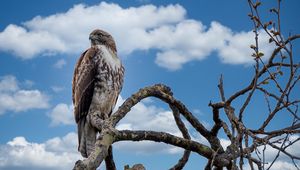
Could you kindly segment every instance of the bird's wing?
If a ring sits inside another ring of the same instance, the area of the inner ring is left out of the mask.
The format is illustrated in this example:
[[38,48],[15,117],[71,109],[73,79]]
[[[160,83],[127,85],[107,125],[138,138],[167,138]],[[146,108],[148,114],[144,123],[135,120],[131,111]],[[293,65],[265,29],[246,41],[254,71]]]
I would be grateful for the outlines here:
[[84,115],[85,117],[87,113],[92,99],[94,87],[94,80],[96,72],[96,67],[93,58],[96,54],[96,50],[94,48],[90,48],[84,52],[79,59],[75,67],[72,84],[72,97],[74,108],[74,114],[76,122],[77,123]]

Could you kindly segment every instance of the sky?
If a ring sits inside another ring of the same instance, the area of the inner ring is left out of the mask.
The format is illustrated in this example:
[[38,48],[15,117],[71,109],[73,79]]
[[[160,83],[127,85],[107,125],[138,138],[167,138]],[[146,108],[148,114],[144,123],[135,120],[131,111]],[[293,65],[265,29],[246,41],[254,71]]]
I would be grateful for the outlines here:
[[[253,73],[253,60],[249,46],[254,43],[252,24],[248,17],[249,9],[247,1],[231,0],[226,1],[210,0],[193,1],[189,0],[175,1],[142,0],[112,1],[47,0],[43,1],[32,0],[28,1],[6,0],[0,2],[0,169],[7,170],[31,169],[48,170],[71,169],[77,159],[82,159],[77,150],[77,135],[71,98],[71,82],[75,63],[82,52],[90,46],[88,36],[93,29],[100,28],[112,34],[116,41],[118,52],[126,70],[124,85],[117,106],[140,88],[158,83],[163,83],[171,87],[175,97],[183,102],[208,129],[212,124],[211,110],[208,106],[209,101],[220,101],[217,86],[220,75],[224,77],[225,94],[229,95],[246,86]],[[143,163],[148,170],[166,169],[175,164],[182,154],[182,150],[163,144],[148,142],[132,143],[122,142],[113,145],[117,168],[121,169],[127,164]],[[136,105],[124,120],[117,125],[118,129],[152,130],[163,131],[176,135],[180,135],[172,116],[166,105],[153,98],[149,98]],[[299,9],[300,0],[288,0],[282,2],[282,30],[285,35],[300,32],[300,23],[295,20],[300,17]],[[190,170],[202,168],[207,160],[193,153],[185,169]],[[260,31],[259,47],[267,57],[275,46],[268,43],[268,38],[264,32]],[[247,110],[255,116],[248,116],[248,125],[253,128],[259,121],[253,119],[260,110],[260,98]],[[278,116],[270,128],[278,128],[291,122],[285,116]],[[294,169],[291,163],[284,158],[280,158],[274,169]],[[271,7],[273,1],[265,1],[261,8],[265,12],[261,17],[268,18],[270,14],[267,9]],[[203,143],[208,143],[188,125],[194,139]],[[293,148],[299,156],[300,145],[299,141]],[[228,139],[222,138],[222,145],[228,144]],[[269,152],[270,158],[276,153],[270,149]],[[295,44],[296,53],[299,44]],[[99,169],[105,169],[102,164]]]

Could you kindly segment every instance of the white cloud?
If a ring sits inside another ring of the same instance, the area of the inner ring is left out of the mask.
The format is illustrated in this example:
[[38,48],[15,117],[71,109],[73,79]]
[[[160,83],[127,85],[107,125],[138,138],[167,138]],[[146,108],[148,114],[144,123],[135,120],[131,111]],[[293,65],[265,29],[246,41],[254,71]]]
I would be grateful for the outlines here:
[[[173,29],[172,27],[154,30],[158,34],[162,34],[165,36],[157,36],[162,38],[158,41],[170,45],[161,49],[162,52],[158,52],[157,55],[156,62],[159,66],[164,67],[170,70],[178,70],[186,63],[197,60],[199,61],[206,58],[214,51],[216,52],[223,63],[230,64],[247,64],[254,63],[253,57],[250,55],[254,52],[250,48],[250,44],[255,44],[253,31],[245,32],[234,32],[228,28],[217,22],[212,22],[209,28],[205,29],[201,22],[197,22],[193,20],[179,22]],[[267,56],[271,54],[272,46],[268,42],[268,35],[260,30],[259,43],[260,50],[264,52]]]
[[[32,58],[40,54],[49,53],[63,53],[76,54],[82,51],[89,46],[88,35],[94,28],[101,28],[107,30],[112,33],[118,42],[119,46],[119,51],[129,53],[135,49],[146,48],[144,42],[142,44],[137,34],[143,35],[146,29],[150,29],[163,24],[173,23],[182,20],[185,14],[185,10],[179,5],[171,5],[164,7],[157,7],[152,5],[148,5],[137,7],[123,8],[116,4],[111,3],[101,2],[100,4],[92,6],[86,6],[82,4],[76,5],[64,13],[55,14],[45,17],[38,16],[29,21],[24,22],[22,26],[12,25],[7,26],[0,34],[0,49],[3,51],[9,51],[24,59]],[[78,18],[86,18],[78,24]]]
[[[175,122],[171,111],[168,111],[162,108],[159,108],[153,105],[150,105],[146,104],[142,101],[134,106],[131,110],[119,123],[117,127],[118,129],[139,130],[149,130],[162,131],[170,133],[174,135],[182,136],[181,135],[181,134],[177,127],[176,123]],[[115,110],[124,102],[124,100],[120,95],[119,98],[117,102]]]
[[[170,70],[178,70],[185,64],[192,61],[197,61],[205,59],[215,50],[222,62],[230,64],[248,64],[253,62],[249,46],[254,43],[254,35],[252,31],[235,32],[229,28],[217,22],[213,21],[209,27],[205,26],[199,21],[186,18],[186,11],[181,5],[171,5],[158,7],[153,5],[145,5],[137,7],[122,8],[118,4],[102,2],[99,5],[87,6],[80,4],[73,7],[64,13],[55,14],[45,17],[38,16],[28,21],[24,22],[22,26],[12,25],[7,26],[0,34],[0,50],[12,52],[21,58],[26,59],[32,58],[41,54],[46,55],[58,53],[75,54],[77,55],[89,46],[88,35],[94,28],[101,28],[111,33],[116,38],[118,49],[121,55],[126,55],[138,50],[147,50],[154,49],[157,51],[155,62],[160,66]],[[266,34],[261,33],[260,38],[261,38],[260,45],[263,51],[266,55],[270,54],[271,47],[268,43]],[[84,18],[78,25],[78,18]]]
[[[177,126],[174,119],[172,112],[168,110],[154,106],[155,103],[153,99],[147,98],[134,106],[128,114],[121,120],[117,126],[117,129],[122,130],[149,130],[161,132],[166,132],[176,136],[183,137]],[[132,152],[133,151],[138,154],[166,153],[171,154],[175,154],[182,153],[183,149],[162,143],[153,142],[149,141],[133,142],[122,141],[115,144],[114,145],[116,149],[128,151]],[[208,144],[205,138],[192,130],[191,126],[184,118],[183,121],[190,133],[192,139],[196,141],[200,142],[204,144]],[[123,104],[124,100],[121,96],[119,96],[114,112],[116,111],[121,104]],[[205,121],[204,125],[210,126]]]
[[61,125],[59,124],[66,125],[73,125],[75,122],[73,112],[73,105],[69,105],[62,103],[58,104],[57,104],[48,115],[51,119],[51,125],[54,126]]
[[[117,126],[117,129],[122,130],[149,130],[167,132],[174,135],[182,137],[181,133],[178,129],[173,117],[172,113],[163,109],[152,105],[148,105],[143,102],[140,102],[132,108],[130,112],[120,122]],[[141,154],[164,153],[178,153],[183,152],[181,148],[174,147],[166,144],[147,141],[141,142],[129,142],[125,141],[123,142],[119,142],[114,145],[116,149],[128,151],[134,151],[137,153]],[[115,109],[115,111],[124,101],[120,95]]]
[[15,77],[11,75],[7,75],[7,76],[0,77],[0,92],[4,92],[15,91],[19,89],[17,81]]
[[62,138],[58,137],[53,138],[48,140],[45,142],[46,150],[53,152],[77,152],[78,142],[77,134],[73,132],[71,133],[69,133],[63,137]]
[[67,64],[66,60],[64,59],[59,59],[53,66],[56,68],[60,69]]
[[17,112],[26,111],[30,109],[39,109],[46,108],[49,106],[48,101],[49,101],[49,97],[43,93],[38,90],[35,89],[31,90],[24,90],[19,88],[18,83],[15,77],[10,75],[11,76],[8,76],[0,77],[0,114],[5,113],[3,112],[10,111]]
[[[222,62],[232,64],[246,64],[253,63],[254,61],[252,56],[251,58],[251,55],[254,51],[250,47],[250,45],[255,44],[254,35],[255,34],[251,31],[247,32],[242,32],[230,35],[230,38],[226,40],[226,44],[223,46],[218,50],[220,58],[221,58]],[[269,41],[268,34],[261,30],[259,32],[259,50],[263,52],[267,56],[271,54],[272,46],[268,41]],[[264,60],[267,57],[263,57]]]
[[11,24],[6,27],[3,32],[0,33],[0,49],[4,51],[7,51],[12,52],[16,55],[19,56],[24,59],[29,59],[33,57],[34,55],[42,53],[46,54],[46,53],[50,52],[61,51],[65,51],[65,48],[63,42],[57,37],[53,34],[50,33],[46,30],[38,31],[30,30],[26,30],[26,28],[20,26],[14,25]]
[[68,133],[67,135],[61,138],[57,137],[51,139],[43,143],[36,143],[27,141],[24,137],[15,137],[12,141],[6,142],[8,143],[0,146],[0,169],[21,169],[60,170],[71,169],[74,165],[74,164],[78,159],[82,159],[80,155],[77,151],[77,135],[74,133]]
[[[167,26],[161,29],[157,29],[153,31],[155,36],[161,40],[158,41],[167,45],[162,51],[157,54],[156,62],[157,64],[170,70],[176,70],[181,68],[183,64],[187,63],[194,60],[202,60],[209,56],[213,50],[216,50],[221,47],[224,46],[225,38],[228,38],[230,30],[217,22],[212,22],[210,27],[208,30],[201,22],[193,20],[184,20],[174,26]],[[169,37],[167,41],[163,40],[167,37]]]

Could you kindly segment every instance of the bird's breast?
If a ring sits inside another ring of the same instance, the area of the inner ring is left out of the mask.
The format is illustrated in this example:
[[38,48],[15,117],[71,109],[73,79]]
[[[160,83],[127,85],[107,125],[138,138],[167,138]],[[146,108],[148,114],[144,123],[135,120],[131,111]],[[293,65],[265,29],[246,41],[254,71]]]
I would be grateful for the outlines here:
[[98,46],[99,50],[99,57],[98,68],[97,81],[102,89],[105,90],[117,90],[121,88],[123,79],[123,69],[120,59],[113,55],[117,55],[114,53],[109,49],[105,46],[101,45]]
[[121,66],[121,62],[119,58],[118,58],[116,53],[115,53],[110,49],[108,48],[104,45],[98,45],[97,48],[98,48],[100,53],[102,54],[100,54],[102,57],[104,62],[105,62],[114,70],[112,71],[117,71]]

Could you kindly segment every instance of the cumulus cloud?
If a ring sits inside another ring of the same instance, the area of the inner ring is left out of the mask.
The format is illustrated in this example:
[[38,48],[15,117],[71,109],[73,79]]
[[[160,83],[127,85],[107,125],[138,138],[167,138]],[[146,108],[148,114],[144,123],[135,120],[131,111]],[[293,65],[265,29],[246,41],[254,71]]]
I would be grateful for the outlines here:
[[[230,64],[246,64],[253,63],[254,61],[252,56],[251,58],[251,54],[254,52],[251,48],[250,50],[250,45],[255,44],[254,35],[252,31],[248,31],[250,32],[243,32],[232,34],[230,34],[228,39],[225,39],[225,43],[223,47],[222,45],[218,50],[219,55],[222,62]],[[267,41],[269,41],[268,34],[261,30],[257,32],[259,33],[259,38],[258,42],[259,46],[259,50],[263,52],[266,56],[270,55],[274,46]],[[263,57],[264,61],[267,57]]]
[[75,121],[74,122],[73,109],[73,105],[68,105],[63,103],[59,103],[54,107],[48,115],[51,119],[51,124],[52,126],[63,125],[73,125]]
[[0,77],[0,114],[2,114],[5,112],[10,111],[17,112],[26,111],[30,109],[38,109],[47,108],[49,105],[48,100],[49,102],[49,97],[45,94],[40,91],[35,89],[31,90],[26,90],[22,89],[18,86],[18,82],[16,78],[15,77],[11,75],[7,75],[7,76]]
[[15,91],[19,89],[16,78],[15,77],[11,75],[7,75],[7,76],[0,77],[0,92],[4,92]]
[[[179,130],[178,129],[173,117],[172,112],[155,106],[154,105],[146,104],[142,101],[134,106],[131,110],[120,122],[117,127],[119,129],[126,130],[124,129],[131,130],[149,130],[164,131],[172,134],[175,135],[181,136],[181,134]],[[124,102],[124,100],[120,95],[115,109]]]
[[60,170],[71,169],[76,161],[81,158],[80,154],[77,151],[77,135],[74,133],[69,133],[63,137],[56,137],[48,140],[43,143],[39,143],[31,142],[27,141],[23,136],[17,137],[3,145],[0,145],[0,169],[29,169],[52,170]]
[[[254,34],[250,31],[235,32],[229,28],[216,21],[211,22],[210,26],[205,26],[199,21],[186,18],[186,10],[180,5],[170,5],[164,6],[144,5],[136,7],[123,8],[117,4],[102,2],[99,5],[87,6],[80,4],[76,5],[64,13],[59,13],[44,17],[38,16],[28,21],[24,22],[21,26],[17,25],[8,25],[0,34],[0,50],[11,52],[23,59],[28,59],[40,55],[49,55],[58,53],[73,54],[77,54],[89,46],[88,35],[94,28],[101,28],[108,31],[114,36],[117,42],[118,50],[121,55],[127,55],[138,50],[147,50],[154,49],[156,53],[155,63],[169,70],[178,70],[186,63],[193,61],[198,61],[206,59],[214,50],[223,63],[234,64],[248,64],[253,62],[249,46],[254,43]],[[268,43],[267,35],[261,32],[260,37],[260,42],[261,52],[262,50],[267,56],[272,48]],[[84,18],[79,25],[78,18]]]
[[59,137],[55,137],[46,141],[45,144],[46,151],[47,150],[53,152],[59,153],[62,152],[76,152],[77,150],[77,145],[78,147],[77,140],[78,142],[77,134],[73,132],[71,132],[61,138]]
[[[168,133],[182,137],[181,133],[178,129],[171,112],[166,110],[147,103],[148,101],[144,102],[142,101],[133,107],[126,117],[120,121],[121,122],[117,125],[117,129],[122,130],[148,130],[168,132]],[[119,142],[114,145],[116,149],[128,151],[133,152],[140,154],[165,153],[171,153],[169,154],[179,153],[183,151],[181,148],[174,147],[166,144],[147,141],[141,142],[129,142],[125,141],[123,142]],[[125,101],[123,99],[120,95],[115,109]]]
[[11,24],[6,27],[3,32],[0,33],[0,48],[1,50],[11,52],[16,55],[19,56],[24,59],[28,59],[38,54],[47,54],[48,52],[65,51],[64,43],[57,37],[55,37],[55,35],[50,33],[46,30],[42,31],[38,31],[28,30],[24,27]]
[[[163,34],[167,37],[160,36],[156,36],[161,38],[160,42],[166,44],[161,52],[158,52],[155,62],[160,66],[172,70],[178,70],[186,63],[193,61],[199,61],[208,57],[213,51],[217,52],[218,56],[223,63],[230,64],[248,64],[255,63],[251,55],[254,52],[249,48],[251,44],[255,44],[253,31],[245,32],[234,32],[220,23],[213,21],[208,29],[199,22],[192,20],[185,20],[176,25],[175,27],[169,26],[159,29],[153,31],[154,36],[157,34]],[[268,56],[271,52],[273,45],[268,43],[268,35],[262,31],[259,31],[259,44],[260,50],[264,52]],[[169,37],[166,42],[165,38]]]
[[[101,28],[107,30],[115,36],[118,42],[121,53],[127,52],[128,53],[138,48],[148,48],[144,42],[140,40],[137,42],[139,34],[143,36],[147,28],[148,29],[160,26],[158,25],[177,22],[183,19],[185,11],[180,5],[171,5],[164,7],[157,7],[152,5],[148,5],[137,7],[123,8],[116,4],[111,3],[101,2],[100,4],[92,6],[86,6],[82,4],[76,5],[64,13],[55,14],[45,17],[38,16],[28,21],[24,22],[22,26],[10,24],[0,34],[0,50],[12,52],[16,55],[24,59],[32,58],[40,54],[49,53],[67,53],[72,54],[77,53],[89,46],[88,35],[94,28]],[[80,24],[78,24],[78,18],[84,18]],[[151,18],[151,20],[146,20],[147,18]]]

